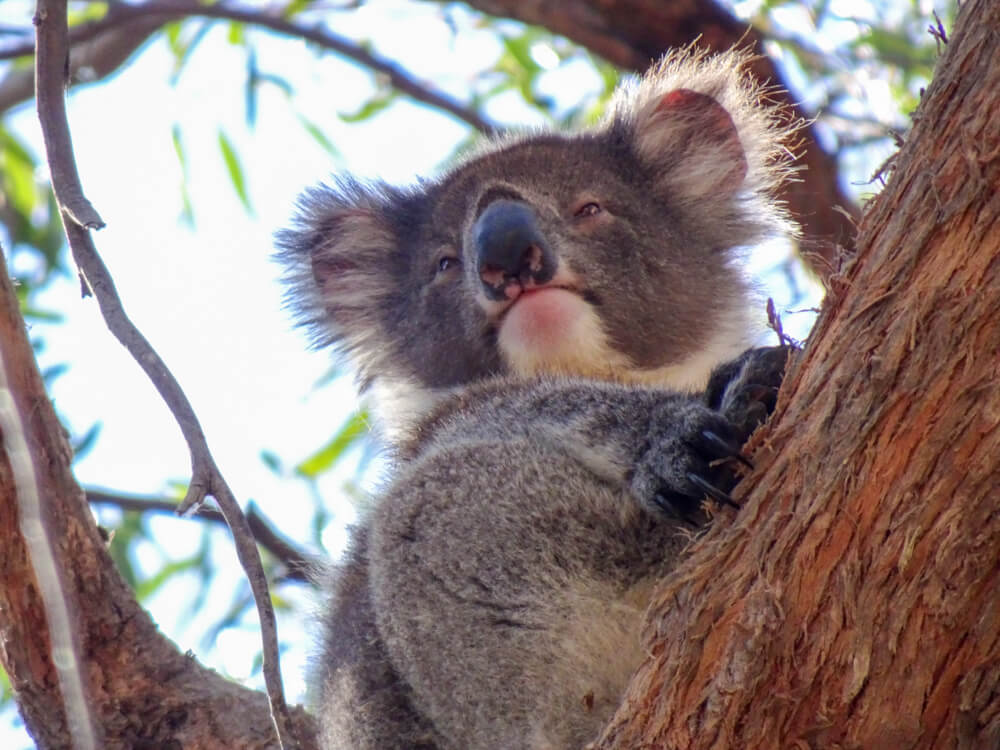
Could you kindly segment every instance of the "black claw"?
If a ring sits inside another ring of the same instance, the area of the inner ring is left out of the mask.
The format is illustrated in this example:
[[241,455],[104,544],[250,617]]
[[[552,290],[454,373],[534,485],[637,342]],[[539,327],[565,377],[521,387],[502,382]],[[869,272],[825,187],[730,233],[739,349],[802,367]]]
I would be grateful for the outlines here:
[[738,452],[737,447],[732,443],[722,438],[715,432],[711,430],[703,430],[701,433],[702,437],[715,449],[720,456],[731,456]]
[[728,505],[736,509],[741,508],[728,494],[718,489],[698,475],[689,472],[687,475],[688,480],[711,498],[720,503]]
[[657,492],[654,496],[654,501],[658,507],[670,516],[678,519],[689,525],[693,528],[697,528],[701,525],[691,518],[689,514],[684,512],[679,508],[677,503],[673,501],[666,495],[662,492]]
[[740,453],[739,449],[731,443],[725,440],[711,430],[703,430],[702,435],[722,456],[734,458],[752,470],[754,467],[752,463]]

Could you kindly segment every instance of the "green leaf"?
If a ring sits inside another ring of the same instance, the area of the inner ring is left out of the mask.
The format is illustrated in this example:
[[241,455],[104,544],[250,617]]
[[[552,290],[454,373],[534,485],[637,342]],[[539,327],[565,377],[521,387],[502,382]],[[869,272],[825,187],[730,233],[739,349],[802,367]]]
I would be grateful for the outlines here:
[[169,47],[174,55],[174,65],[171,75],[171,83],[176,82],[185,65],[198,45],[205,37],[212,27],[212,21],[210,20],[199,24],[189,39],[185,39],[183,32],[186,27],[183,21],[170,22],[166,27],[166,34]]
[[517,37],[503,37],[502,40],[505,50],[524,71],[534,73],[541,71],[541,67],[537,64],[531,55],[531,47],[538,38],[537,34],[528,32]]
[[60,312],[38,308],[30,305],[26,305],[21,308],[22,317],[31,318],[32,322],[60,323],[64,321],[64,315]]
[[175,61],[179,58],[182,53],[182,45],[181,34],[183,25],[181,21],[170,21],[164,25],[164,32],[168,47],[175,54]]
[[257,89],[260,82],[259,70],[258,70],[255,50],[251,49],[248,50],[246,65],[247,72],[244,90],[245,106],[245,120],[248,126],[252,129],[256,122],[258,108]]
[[800,0],[765,0],[760,10],[767,13],[777,8],[785,6],[792,2],[800,3]]
[[367,101],[360,109],[353,113],[348,114],[342,113],[337,113],[341,120],[348,123],[354,123],[364,121],[369,119],[386,108],[398,97],[398,93],[394,90],[387,90],[378,93],[372,98]]
[[101,421],[92,425],[83,436],[72,441],[73,455],[73,461],[78,460],[85,456],[94,446],[99,435],[102,425]]
[[11,152],[14,158],[28,164],[34,164],[36,160],[32,155],[27,146],[25,145],[6,129],[0,126],[0,149]]
[[195,224],[195,220],[193,206],[186,183],[182,183],[181,190],[182,207],[181,208],[180,221],[192,229]]
[[139,581],[139,576],[133,563],[130,552],[139,540],[149,540],[149,535],[144,525],[145,520],[142,513],[130,511],[123,513],[121,523],[113,529],[113,536],[107,549],[117,568],[130,587],[135,589]]
[[327,444],[295,467],[295,473],[302,477],[311,479],[328,470],[338,462],[347,450],[351,447],[368,432],[369,417],[367,411],[359,410],[347,420]]
[[622,78],[623,71],[615,66],[591,55],[586,56],[601,77],[603,86],[602,100],[609,100]]
[[242,581],[226,612],[206,632],[201,640],[202,648],[206,649],[211,647],[217,640],[221,632],[229,628],[239,627],[241,618],[250,608],[254,602],[245,581]]
[[295,87],[285,78],[276,74],[256,70],[255,73],[257,87],[264,83],[268,83],[273,85],[282,91],[287,97],[292,98],[295,93]]
[[933,47],[929,45],[919,45],[905,33],[876,28],[870,28],[867,32],[854,41],[851,46],[855,48],[865,45],[872,47],[882,62],[900,67],[907,72],[912,72],[917,69],[928,70],[932,69],[935,62],[935,52]]
[[231,141],[221,129],[218,136],[220,149],[235,191],[248,213],[253,213],[246,187],[246,182],[240,160]]
[[29,217],[38,202],[39,195],[34,179],[35,166],[27,153],[20,148],[20,144],[9,138],[0,138],[0,187],[5,198],[18,213],[25,217]]
[[192,556],[181,560],[166,562],[163,567],[151,576],[139,582],[135,589],[137,599],[141,602],[145,600],[153,594],[171,578],[177,574],[198,568],[202,556],[199,552]]
[[174,123],[171,127],[171,137],[175,153],[183,175],[186,179],[187,173],[187,161],[182,139],[182,134],[178,123]]
[[0,669],[0,706],[13,699],[13,696],[8,677],[4,669]]
[[335,160],[340,160],[341,154],[334,144],[318,126],[299,113],[298,118],[303,127],[310,136]]
[[181,171],[181,192],[182,206],[180,220],[190,227],[194,227],[194,219],[193,204],[191,200],[188,185],[188,165],[180,127],[176,122],[171,126],[171,137],[174,149]]
[[47,387],[51,385],[52,381],[64,374],[69,370],[69,365],[66,363],[60,363],[43,369],[40,374]]
[[259,455],[262,462],[273,474],[280,476],[283,472],[282,463],[280,457],[272,451],[262,450]]
[[179,502],[185,497],[189,487],[189,483],[185,480],[169,480],[166,484],[167,489],[163,494],[168,498],[173,499]]
[[255,655],[252,664],[252,670],[251,674],[255,675],[261,672],[263,664],[263,659],[262,652],[258,651]]
[[285,19],[290,19],[301,12],[306,9],[312,4],[312,0],[292,0],[284,9],[281,14]]
[[67,8],[67,22],[70,27],[89,21],[99,20],[107,14],[108,7],[108,3],[104,2],[93,2],[84,4],[82,8]]
[[231,22],[228,27],[228,41],[230,44],[241,45],[245,42],[245,25],[241,22]]

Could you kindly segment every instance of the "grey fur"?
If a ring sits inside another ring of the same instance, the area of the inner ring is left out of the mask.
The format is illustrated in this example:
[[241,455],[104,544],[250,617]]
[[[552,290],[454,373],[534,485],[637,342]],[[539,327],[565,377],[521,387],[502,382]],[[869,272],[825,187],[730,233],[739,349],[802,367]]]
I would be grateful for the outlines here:
[[[612,711],[640,658],[638,632],[649,592],[674,564],[687,540],[686,529],[704,522],[704,488],[722,501],[736,479],[725,462],[772,406],[785,352],[755,349],[708,375],[717,364],[735,359],[751,340],[749,287],[732,261],[738,250],[789,228],[784,213],[769,197],[786,171],[781,142],[791,131],[740,70],[747,58],[735,52],[712,58],[686,51],[667,57],[636,86],[622,88],[604,124],[577,134],[538,133],[502,140],[435,180],[407,189],[345,181],[305,193],[297,226],[278,237],[300,311],[320,343],[334,343],[354,361],[363,385],[405,405],[380,414],[397,457],[391,481],[355,533],[353,545],[335,577],[315,679],[326,748],[399,749],[574,748],[593,738]],[[519,296],[546,285],[569,290],[536,292],[573,326],[570,341],[554,340],[545,330],[545,303],[523,304]]]

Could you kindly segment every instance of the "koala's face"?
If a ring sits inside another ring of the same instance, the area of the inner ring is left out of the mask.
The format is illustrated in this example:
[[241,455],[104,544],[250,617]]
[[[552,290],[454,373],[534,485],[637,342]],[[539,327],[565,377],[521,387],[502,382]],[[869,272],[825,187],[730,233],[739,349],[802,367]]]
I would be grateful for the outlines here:
[[[738,275],[729,267],[728,245],[718,245],[658,182],[654,169],[642,163],[625,140],[582,135],[534,137],[485,154],[451,173],[417,199],[424,204],[418,242],[410,258],[421,265],[412,278],[413,289],[427,300],[413,320],[426,321],[442,309],[474,339],[460,348],[483,351],[474,361],[523,375],[552,372],[626,380],[670,381],[663,371],[683,364],[711,343],[721,307],[722,318],[746,302]],[[448,357],[448,337],[441,337],[439,356]]]
[[352,357],[364,381],[432,391],[460,386],[496,374],[557,373],[686,388],[701,386],[714,365],[737,354],[748,344],[748,293],[740,274],[731,265],[731,249],[759,239],[763,224],[751,218],[741,196],[749,164],[731,115],[713,97],[683,88],[645,99],[592,132],[522,136],[466,161],[439,179],[405,189],[342,180],[335,189],[317,188],[303,196],[299,228],[278,236],[293,270],[293,283],[323,340],[335,342]]

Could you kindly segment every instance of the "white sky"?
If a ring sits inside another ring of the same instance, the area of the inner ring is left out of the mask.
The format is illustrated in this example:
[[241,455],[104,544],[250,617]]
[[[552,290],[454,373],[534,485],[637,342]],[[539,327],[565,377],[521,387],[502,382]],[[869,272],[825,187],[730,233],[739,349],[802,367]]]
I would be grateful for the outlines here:
[[[216,27],[193,55],[175,86],[169,85],[173,60],[163,43],[153,44],[118,76],[100,85],[72,92],[68,112],[84,190],[109,225],[94,238],[116,281],[128,313],[173,370],[196,410],[220,467],[240,500],[253,499],[290,539],[308,539],[312,500],[303,484],[277,478],[259,459],[261,450],[275,450],[290,467],[324,443],[352,410],[356,397],[348,378],[315,391],[331,363],[328,354],[305,351],[305,338],[282,309],[277,267],[270,260],[273,232],[287,223],[299,190],[340,170],[401,183],[434,171],[468,130],[452,119],[403,100],[371,122],[352,127],[339,121],[336,112],[354,112],[372,91],[371,75],[330,55],[317,56],[301,43],[256,33],[259,70],[284,75],[297,91],[292,102],[274,85],[260,89],[257,126],[251,132],[244,123],[244,55],[226,42],[225,26]],[[46,343],[41,366],[70,363],[70,370],[55,381],[51,392],[57,408],[80,433],[99,420],[103,426],[95,448],[75,466],[81,484],[138,493],[164,493],[172,480],[188,480],[188,453],[170,414],[140,370],[105,329],[93,299],[81,300],[75,278],[58,280],[39,300],[40,306],[64,312],[65,324],[36,326]],[[454,39],[440,17],[439,5],[385,2],[337,17],[337,33],[377,38],[379,48],[413,73],[461,96],[476,72],[494,62],[501,48],[490,32],[467,30]],[[179,617],[188,591],[182,581],[153,599],[152,614],[182,650],[190,649],[233,676],[246,677],[259,641],[255,629],[226,630],[210,654],[199,637],[221,610],[213,606],[192,623]],[[160,550],[148,546],[137,551],[154,568],[164,553],[180,559],[200,545],[200,524],[160,517],[153,521]],[[282,663],[289,697],[300,701],[305,649],[300,617],[279,620],[280,635],[289,646]],[[233,140],[242,159],[255,215],[248,216],[232,189],[217,146],[220,127]],[[170,138],[175,122],[184,136],[196,223],[193,229],[181,224],[181,173]],[[216,587],[223,612],[240,580],[230,545],[219,542],[213,553],[223,569]],[[547,85],[570,101],[596,82],[577,68],[553,75]],[[337,164],[300,128],[297,111],[324,128],[344,158]],[[513,94],[490,113],[507,123],[536,119]],[[352,512],[339,493],[340,474],[322,483],[323,494],[340,520],[349,520]],[[40,139],[30,106],[12,119],[13,127],[41,153]],[[0,2],[0,24],[30,24],[30,3]],[[23,734],[0,727],[0,747],[29,746]],[[329,544],[336,547],[340,526],[333,524]]]

